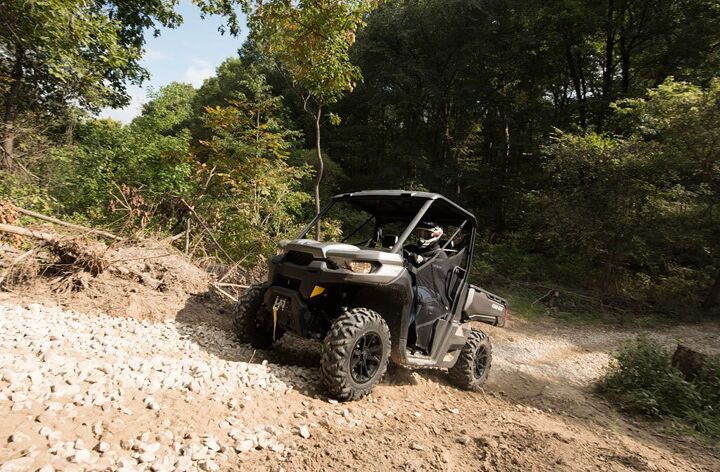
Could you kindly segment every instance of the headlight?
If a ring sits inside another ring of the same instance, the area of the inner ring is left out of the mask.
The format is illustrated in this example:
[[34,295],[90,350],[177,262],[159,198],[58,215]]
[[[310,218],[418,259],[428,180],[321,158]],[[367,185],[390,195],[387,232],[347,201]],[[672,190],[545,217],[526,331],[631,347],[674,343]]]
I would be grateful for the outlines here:
[[354,272],[361,273],[370,273],[372,269],[372,264],[369,262],[346,261],[347,268]]
[[373,263],[364,261],[358,261],[337,257],[329,257],[329,261],[334,268],[340,268],[349,270],[356,273],[361,273],[366,274],[372,272],[374,268]]

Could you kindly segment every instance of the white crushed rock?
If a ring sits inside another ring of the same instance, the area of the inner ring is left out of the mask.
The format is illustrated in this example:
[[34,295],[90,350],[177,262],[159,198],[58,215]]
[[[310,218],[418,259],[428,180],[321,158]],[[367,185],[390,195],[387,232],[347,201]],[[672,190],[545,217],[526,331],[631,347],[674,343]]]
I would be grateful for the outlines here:
[[[232,428],[227,436],[219,437],[200,431],[189,434],[184,430],[169,430],[168,424],[152,426],[165,445],[158,443],[146,432],[133,439],[119,439],[107,434],[107,425],[96,418],[83,424],[93,442],[86,444],[80,437],[69,437],[54,429],[50,421],[59,417],[70,422],[86,409],[98,408],[98,414],[115,411],[124,418],[142,417],[142,421],[161,421],[166,395],[186,395],[190,405],[197,401],[214,402],[231,412],[245,408],[254,392],[281,397],[294,388],[306,389],[317,380],[317,370],[298,367],[286,368],[264,362],[257,364],[234,359],[251,359],[253,350],[236,342],[231,334],[205,324],[189,325],[172,320],[154,323],[143,320],[105,316],[90,316],[34,303],[27,308],[0,303],[0,398],[12,412],[35,415],[35,440],[18,431],[5,440],[10,447],[21,448],[34,441],[44,455],[13,459],[0,450],[0,471],[69,469],[150,470],[219,470],[228,459],[228,451],[242,455],[258,448],[287,454],[288,448],[281,437],[292,433],[264,426],[244,426],[237,418],[229,417],[221,423]],[[132,398],[137,398],[147,409],[135,414],[130,407]]]
[[499,368],[523,372],[534,376],[554,378],[562,380],[578,386],[587,385],[602,375],[611,359],[610,355],[606,352],[598,351],[586,351],[581,347],[565,339],[549,336],[539,336],[535,338],[524,338],[514,342],[503,339],[493,340],[493,368]]
[[522,372],[538,377],[544,377],[581,387],[588,386],[603,375],[612,359],[612,354],[626,341],[642,336],[651,338],[670,350],[674,350],[678,343],[686,343],[709,354],[720,354],[720,343],[716,342],[720,334],[715,327],[709,327],[705,332],[692,325],[680,325],[661,329],[632,328],[611,330],[593,326],[582,327],[545,326],[532,323],[533,333],[526,332],[528,328],[520,329],[479,327],[491,333],[493,353],[493,368],[499,367],[504,370]]

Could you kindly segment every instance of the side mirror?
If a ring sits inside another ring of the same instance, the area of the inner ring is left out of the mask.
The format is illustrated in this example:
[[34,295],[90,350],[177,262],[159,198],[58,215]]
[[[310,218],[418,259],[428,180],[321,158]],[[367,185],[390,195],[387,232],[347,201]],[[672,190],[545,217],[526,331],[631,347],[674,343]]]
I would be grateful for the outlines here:
[[397,244],[398,240],[399,239],[397,235],[389,234],[385,235],[383,235],[382,240],[382,247],[387,248],[392,248]]

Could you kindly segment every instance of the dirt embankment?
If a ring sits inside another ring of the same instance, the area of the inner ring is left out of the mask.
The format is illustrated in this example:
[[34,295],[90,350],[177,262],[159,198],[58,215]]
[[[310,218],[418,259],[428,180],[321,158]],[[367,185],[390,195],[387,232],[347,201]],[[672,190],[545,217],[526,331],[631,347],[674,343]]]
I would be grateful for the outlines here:
[[[489,328],[494,346],[494,362],[485,393],[463,393],[448,383],[443,371],[410,371],[396,367],[370,396],[356,402],[338,404],[325,398],[318,377],[319,346],[292,338],[284,339],[274,352],[258,352],[236,342],[230,330],[230,306],[208,292],[209,276],[176,253],[152,244],[139,249],[118,249],[118,264],[129,271],[107,270],[80,292],[53,294],[40,278],[0,295],[0,450],[0,470],[144,470],[464,470],[617,470],[720,471],[719,447],[676,434],[670,424],[647,422],[625,416],[591,393],[590,384],[605,368],[611,351],[625,339],[642,333],[598,328],[561,327],[552,323],[530,323],[513,319],[505,329]],[[685,326],[650,334],[670,344],[678,340],[710,350],[719,348],[720,326]]]

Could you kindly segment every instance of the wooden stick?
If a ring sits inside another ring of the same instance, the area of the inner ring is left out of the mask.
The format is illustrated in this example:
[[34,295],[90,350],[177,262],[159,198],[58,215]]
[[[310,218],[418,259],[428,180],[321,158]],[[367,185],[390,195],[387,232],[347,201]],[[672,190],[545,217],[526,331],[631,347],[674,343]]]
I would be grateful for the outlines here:
[[3,244],[0,244],[0,251],[5,252],[11,254],[17,254],[17,255],[21,254],[21,251],[11,246]]
[[230,287],[237,288],[246,289],[250,286],[248,285],[244,285],[232,283],[224,283],[218,282],[214,284],[222,287]]
[[194,208],[189,205],[183,198],[181,201],[188,209],[199,222],[208,233],[211,238],[215,244],[223,253],[230,261],[234,261],[232,257],[226,252],[223,246],[221,246],[203,219],[195,212]]
[[531,307],[532,306],[536,305],[534,304],[541,301],[545,299],[555,292],[557,290],[553,289],[549,289],[551,290],[544,295],[542,295],[542,296],[531,303]]
[[221,282],[226,278],[234,271],[239,268],[239,269],[244,271],[244,269],[240,266],[245,260],[245,259],[249,256],[245,255],[238,261],[232,264],[228,270],[226,272],[219,280],[219,282]]
[[0,224],[0,232],[3,232],[37,239],[51,243],[55,243],[63,239],[62,236],[52,233],[48,233],[40,231],[37,231],[21,227],[7,224]]
[[212,284],[215,289],[220,293],[230,299],[234,302],[236,302],[239,300],[238,299],[221,288],[216,284]]
[[186,232],[187,231],[183,231],[175,235],[167,237],[162,241],[169,242],[173,242],[185,236]]
[[71,223],[66,222],[62,220],[19,207],[13,206],[15,210],[24,215],[75,229],[102,236],[111,239],[119,241],[123,241],[125,238],[120,237],[106,231],[91,228]]
[[190,239],[191,225],[191,219],[187,217],[186,222],[185,243],[185,254],[189,254]]

